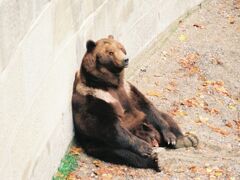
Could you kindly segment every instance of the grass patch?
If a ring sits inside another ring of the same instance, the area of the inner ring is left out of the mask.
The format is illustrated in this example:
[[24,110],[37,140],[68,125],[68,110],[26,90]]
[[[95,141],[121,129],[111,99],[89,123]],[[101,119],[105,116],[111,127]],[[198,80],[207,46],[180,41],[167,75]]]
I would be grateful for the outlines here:
[[69,174],[75,170],[78,166],[77,159],[78,161],[78,156],[70,153],[71,152],[67,152],[63,159],[62,159],[59,167],[57,172],[56,173],[53,177],[52,180],[66,180]]

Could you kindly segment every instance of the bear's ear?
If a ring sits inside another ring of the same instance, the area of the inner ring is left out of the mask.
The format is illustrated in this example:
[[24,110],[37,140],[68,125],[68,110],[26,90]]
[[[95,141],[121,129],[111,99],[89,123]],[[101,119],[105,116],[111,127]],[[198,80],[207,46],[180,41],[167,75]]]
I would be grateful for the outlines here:
[[96,46],[96,43],[94,41],[90,40],[88,40],[86,44],[87,52],[91,52]]
[[108,38],[110,39],[114,39],[114,36],[113,35],[109,35]]

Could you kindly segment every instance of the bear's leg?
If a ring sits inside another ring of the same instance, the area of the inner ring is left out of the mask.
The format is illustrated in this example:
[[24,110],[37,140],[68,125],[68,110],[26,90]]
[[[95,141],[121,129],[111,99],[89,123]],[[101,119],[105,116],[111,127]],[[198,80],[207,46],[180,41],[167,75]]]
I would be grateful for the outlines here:
[[174,148],[191,147],[196,147],[198,145],[199,141],[196,135],[190,134],[189,133],[185,135],[184,136],[180,129],[180,128],[174,120],[174,119],[169,116],[169,115],[165,113],[159,112],[161,115],[161,117],[167,121],[169,125],[170,129],[171,132],[177,137],[176,142],[174,145],[170,145],[170,147]]
[[141,139],[132,134],[130,131],[122,127],[121,126],[119,123],[116,123],[112,128],[111,126],[111,131],[108,130],[108,135],[107,133],[103,133],[101,136],[103,141],[111,147],[122,149],[127,149],[141,156],[146,157],[151,157],[152,153],[152,149],[150,145]]
[[173,124],[177,127],[175,128],[176,134],[174,134],[171,130],[170,124],[164,118],[163,114],[157,110],[157,108],[140,92],[137,88],[132,85],[131,86],[131,91],[130,95],[132,99],[132,100],[135,104],[136,108],[142,111],[146,114],[146,117],[147,121],[153,125],[163,137],[162,140],[165,142],[159,142],[159,144],[162,144],[167,143],[165,144],[174,146],[176,144],[177,138],[178,137],[183,135],[180,129],[173,120]]
[[110,162],[124,164],[140,168],[152,168],[159,171],[158,163],[156,154],[152,152],[152,148],[144,141],[135,136],[127,130],[123,128],[117,122],[115,126],[107,127],[107,134],[105,130],[102,129],[103,134],[98,134],[99,138],[93,137],[89,137],[82,134],[76,131],[76,135],[77,141],[83,148],[86,152],[88,154],[97,158]]
[[86,149],[86,153],[96,158],[98,158],[105,161],[117,164],[126,165],[127,165],[138,168],[151,168],[157,171],[160,171],[160,168],[158,166],[157,158],[151,158],[139,156],[139,155],[128,150],[124,149],[114,149],[110,147],[95,147]]
[[165,142],[159,142],[159,144],[166,144],[167,146],[175,148],[197,146],[198,142],[198,140],[196,136],[192,135],[183,135],[183,134],[180,128],[174,120],[168,115],[157,110],[157,109],[137,88],[132,85],[131,86],[131,97],[137,108],[144,112],[146,114],[146,118],[148,121],[150,123],[158,130],[163,137],[164,138],[160,138]]

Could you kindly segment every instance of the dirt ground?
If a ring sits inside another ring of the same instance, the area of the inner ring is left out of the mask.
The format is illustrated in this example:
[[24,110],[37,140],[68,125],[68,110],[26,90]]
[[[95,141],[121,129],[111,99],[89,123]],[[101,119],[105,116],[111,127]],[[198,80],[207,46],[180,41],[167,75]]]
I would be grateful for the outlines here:
[[174,150],[158,149],[159,153],[159,162],[163,170],[157,174],[154,170],[138,169],[106,163],[96,159],[89,157],[81,151],[81,148],[73,146],[72,151],[78,154],[78,168],[68,176],[68,179],[224,179],[235,180],[240,179],[240,0],[211,0],[203,5],[197,10],[185,19],[180,21],[177,29],[163,45],[156,40],[148,49],[145,53],[140,55],[139,58],[147,60],[129,81],[134,84],[156,105],[159,110],[167,112],[173,116],[182,128],[184,132],[196,134],[200,140],[200,144],[197,149],[191,148]]

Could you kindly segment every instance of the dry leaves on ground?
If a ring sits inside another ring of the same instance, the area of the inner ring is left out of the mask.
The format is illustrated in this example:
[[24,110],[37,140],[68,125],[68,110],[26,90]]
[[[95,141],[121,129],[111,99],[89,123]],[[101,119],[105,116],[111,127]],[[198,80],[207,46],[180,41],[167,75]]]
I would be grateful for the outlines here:
[[183,58],[179,61],[180,66],[185,69],[190,76],[192,75],[200,72],[200,70],[196,63],[197,63],[197,62],[200,58],[200,57],[199,53],[195,52],[194,52],[187,54],[187,56]]

